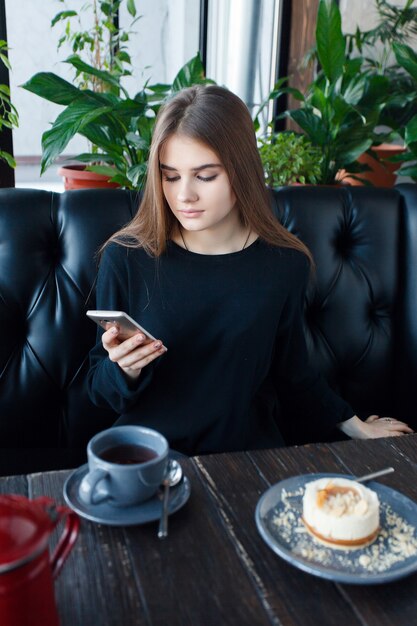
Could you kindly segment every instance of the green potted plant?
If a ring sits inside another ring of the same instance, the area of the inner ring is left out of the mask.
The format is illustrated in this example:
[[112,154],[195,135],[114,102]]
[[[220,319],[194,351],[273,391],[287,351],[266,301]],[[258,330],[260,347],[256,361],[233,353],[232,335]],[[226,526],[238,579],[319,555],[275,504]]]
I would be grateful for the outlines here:
[[363,32],[358,26],[355,33],[346,35],[348,49],[350,56],[361,55],[364,60],[363,70],[387,77],[389,82],[388,87],[386,104],[381,112],[380,123],[392,130],[386,136],[387,141],[391,139],[399,129],[403,128],[407,123],[417,112],[417,103],[414,96],[415,88],[412,80],[395,59],[393,48],[396,43],[410,45],[417,34],[417,11],[416,0],[406,0],[402,7],[384,0],[374,0],[374,5],[377,15],[377,23],[375,27]]
[[299,184],[317,184],[320,177],[320,166],[321,154],[320,149],[313,145],[305,135],[288,132],[283,132],[271,134],[260,139],[259,151],[264,169],[266,184],[273,188],[280,186]]
[[340,11],[335,0],[319,0],[316,30],[317,57],[321,68],[304,93],[290,87],[284,87],[286,78],[279,81],[267,99],[276,98],[285,93],[291,93],[300,103],[300,108],[286,111],[281,115],[290,117],[301,129],[311,142],[321,150],[322,156],[319,183],[327,185],[339,184],[348,171],[350,176],[355,177],[370,168],[366,165],[358,163],[357,158],[373,144],[377,125],[385,102],[388,78],[363,71],[363,59],[359,57],[354,59],[350,58],[347,51],[346,38],[342,32]]
[[[18,113],[10,98],[10,90],[8,86],[4,84],[0,84],[0,134],[4,128],[12,129],[18,127],[19,122]],[[7,42],[3,40],[0,40],[0,60],[10,71],[11,67],[6,53],[8,49]],[[0,159],[6,162],[11,168],[15,168],[16,164],[15,160],[11,154],[4,150],[0,150]]]
[[[410,119],[417,113],[417,104],[413,82],[396,61],[393,51],[393,45],[397,42],[409,42],[417,33],[417,7],[413,6],[417,0],[407,0],[402,7],[385,0],[374,0],[374,7],[377,17],[376,26],[369,30],[361,30],[358,26],[354,33],[345,35],[347,55],[352,59],[362,57],[361,72],[384,77],[388,81],[383,105],[380,111],[378,126],[375,131],[373,143],[363,154],[358,157],[358,162],[368,166],[368,170],[361,172],[359,176],[351,177],[345,176],[345,181],[354,184],[370,183],[375,185],[389,187],[395,184],[396,178],[395,170],[399,168],[390,158],[396,154],[399,161],[405,149],[400,139],[402,130]],[[308,54],[308,60],[318,60],[316,46]]]
[[[392,162],[402,162],[398,174],[411,177],[417,183],[417,112],[407,123],[401,131],[401,135],[404,141],[406,152],[400,157],[393,157]],[[393,48],[398,64],[405,70],[412,81],[414,86],[414,97],[417,101],[417,55],[411,47],[405,44],[395,43]]]
[[[346,34],[349,55],[361,55],[364,61],[363,71],[386,77],[388,81],[385,104],[381,111],[379,122],[373,145],[359,158],[360,162],[368,164],[371,170],[360,176],[376,185],[383,186],[394,186],[396,179],[396,171],[405,149],[402,139],[406,125],[417,113],[417,100],[415,96],[415,86],[412,79],[395,59],[394,46],[398,43],[410,43],[417,34],[417,13],[416,0],[407,0],[402,6],[383,0],[374,0],[374,8],[377,14],[377,25],[368,31],[361,31],[359,26],[353,35]],[[397,155],[393,162],[392,155]]]
[[[127,48],[132,27],[137,19],[136,14],[135,0],[127,0],[127,9],[132,19],[127,29],[119,29],[116,25],[116,17],[121,6],[126,0],[92,0],[83,4],[78,11],[68,7],[66,0],[60,0],[64,10],[57,13],[51,22],[51,27],[63,26],[62,34],[58,42],[58,51],[64,44],[72,49],[72,56],[66,60],[74,69],[74,85],[80,90],[97,93],[114,92],[118,93],[117,81],[131,74],[131,62]],[[91,171],[89,167],[81,164],[84,155],[79,155],[78,164],[66,165],[60,168],[59,173],[63,175],[66,188],[82,186],[118,186],[117,182],[108,182],[108,175]],[[88,142],[88,154],[95,155],[95,159],[86,155],[87,163],[105,164],[105,159],[97,157],[101,151],[99,146],[91,138]],[[45,98],[49,99],[48,94],[41,91],[49,89],[53,91],[53,84],[47,86],[46,82],[51,75],[44,73],[37,75],[40,84],[35,78],[34,85],[35,89],[39,88]],[[47,150],[44,144],[48,139],[46,132],[42,139],[43,156]],[[41,173],[51,164],[42,158]],[[101,71],[109,77],[109,81],[102,80]],[[92,71],[84,71],[84,65],[94,69]],[[31,80],[22,87],[30,89]],[[112,77],[117,82],[111,82]]]
[[[103,177],[113,185],[136,189],[141,188],[144,181],[149,147],[156,113],[166,97],[177,90],[196,83],[207,82],[199,55],[197,55],[182,67],[171,85],[163,84],[147,84],[137,93],[131,97],[122,83],[122,78],[130,73],[130,58],[125,50],[128,34],[111,26],[112,9],[119,7],[123,0],[110,3],[103,0],[93,0],[98,11],[97,18],[113,41],[106,49],[110,55],[106,63],[96,66],[81,58],[80,52],[96,48],[101,38],[93,38],[88,47],[88,36],[83,37],[84,47],[80,48],[80,38],[75,38],[76,52],[66,59],[76,72],[78,83],[72,84],[53,73],[42,72],[33,76],[23,87],[41,97],[63,106],[63,110],[42,137],[41,174],[45,171],[63,151],[73,137],[78,134],[86,137],[92,146],[89,152],[80,154],[75,157],[79,163],[77,167]],[[133,18],[136,14],[133,0],[127,0],[127,6]],[[110,52],[117,43],[118,55],[113,56],[113,65]],[[63,11],[58,20],[75,17]]]

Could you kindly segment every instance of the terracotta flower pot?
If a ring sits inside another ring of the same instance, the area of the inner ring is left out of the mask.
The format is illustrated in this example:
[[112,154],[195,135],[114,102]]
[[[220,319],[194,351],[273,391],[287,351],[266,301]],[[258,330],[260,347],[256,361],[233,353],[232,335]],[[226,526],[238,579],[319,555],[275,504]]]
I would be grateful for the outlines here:
[[[357,176],[361,178],[369,181],[374,185],[380,187],[393,187],[396,181],[396,174],[393,173],[400,168],[400,163],[394,163],[387,161],[381,162],[367,153],[363,153],[358,159],[360,163],[365,164],[372,168],[372,171],[358,173]],[[371,151],[375,153],[379,159],[385,159],[389,157],[403,153],[406,149],[401,146],[386,143],[372,147]],[[343,182],[355,186],[360,186],[364,183],[344,175],[347,173],[342,170]]]
[[64,178],[64,184],[65,190],[69,190],[87,188],[118,188],[120,185],[116,183],[109,182],[109,177],[105,175],[85,170],[85,165],[70,165],[59,168],[58,173],[60,175]]

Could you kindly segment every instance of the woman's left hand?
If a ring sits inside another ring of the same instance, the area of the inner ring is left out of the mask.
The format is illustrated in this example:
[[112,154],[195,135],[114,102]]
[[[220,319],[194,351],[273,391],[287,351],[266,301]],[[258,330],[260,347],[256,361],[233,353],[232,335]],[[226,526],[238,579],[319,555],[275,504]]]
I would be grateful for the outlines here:
[[395,436],[401,436],[401,435],[414,432],[407,424],[394,418],[388,417],[380,417],[377,415],[370,415],[365,421],[367,437],[365,434],[365,438],[375,438]]
[[339,428],[350,437],[360,439],[377,438],[398,436],[415,432],[405,423],[394,418],[388,417],[380,417],[377,415],[371,415],[364,421],[360,420],[356,415],[350,419],[343,422],[339,423]]

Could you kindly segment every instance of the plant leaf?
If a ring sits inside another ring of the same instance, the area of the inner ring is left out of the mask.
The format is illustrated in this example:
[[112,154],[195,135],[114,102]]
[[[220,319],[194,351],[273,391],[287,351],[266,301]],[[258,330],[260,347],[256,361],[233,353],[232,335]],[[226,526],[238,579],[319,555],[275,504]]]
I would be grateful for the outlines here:
[[405,44],[393,43],[392,47],[398,64],[404,68],[411,75],[416,82],[417,80],[417,55],[412,49],[412,48]]
[[112,163],[113,159],[109,155],[98,153],[81,153],[76,156],[74,160],[84,163],[93,163],[98,160],[104,162],[108,163]]
[[317,53],[320,64],[326,77],[332,82],[342,75],[344,64],[346,59],[345,50],[346,43],[342,32],[341,23],[341,16],[339,8],[334,0],[320,0],[318,10],[316,31]]
[[294,110],[289,113],[290,117],[303,129],[314,145],[323,146],[327,141],[328,137],[325,129],[323,126],[321,118],[313,113],[313,111],[306,109],[297,109],[299,110]]
[[399,163],[417,160],[417,152],[415,155],[411,152],[403,152],[399,154],[397,154],[387,158],[386,161],[393,163]]
[[[108,17],[112,15],[112,7],[110,2],[106,2],[102,0],[100,2],[100,8],[103,13]],[[106,27],[108,27],[107,24],[106,22]]]
[[131,144],[137,149],[142,150],[148,150],[149,148],[149,142],[145,139],[138,135],[132,132],[128,132],[126,136],[127,141]]
[[12,69],[8,58],[5,54],[1,53],[0,54],[0,58],[5,66],[10,70]]
[[42,138],[42,144],[43,152],[41,164],[41,174],[50,166],[55,159],[65,148],[70,140],[88,124],[98,117],[111,110],[111,107],[99,107],[94,101],[88,102],[79,102],[75,101],[66,108],[56,119],[51,129],[43,133]]
[[358,76],[348,81],[343,90],[343,97],[346,102],[351,105],[357,104],[362,98],[366,87],[365,81],[365,77],[362,75],[358,75]]
[[132,17],[135,17],[136,15],[136,11],[135,0],[127,0],[127,9],[130,15],[132,15]]
[[387,94],[389,90],[389,81],[387,77],[379,75],[371,75],[367,76],[364,76],[364,82],[365,86],[363,96],[361,100],[361,105],[375,109],[380,104],[386,104],[387,100]]
[[[86,167],[86,170],[89,171],[104,175],[109,177],[110,180],[114,175],[115,175],[116,171],[114,167],[103,165],[90,165]],[[99,160],[100,156],[101,155],[96,155],[96,160]],[[77,159],[78,161],[78,156]]]
[[[163,84],[160,83],[152,85],[147,85],[146,88],[150,90],[156,94],[160,94],[165,95],[169,92],[171,88],[171,84]],[[141,93],[143,92],[138,92]]]
[[4,160],[12,169],[16,168],[16,162],[14,158],[9,153],[2,150],[0,150],[0,159]]
[[59,77],[55,74],[47,72],[36,73],[31,79],[22,85],[23,88],[45,99],[57,104],[66,105],[70,104],[83,93],[80,90],[70,83]]
[[106,84],[109,84],[125,92],[126,93],[120,83],[120,79],[114,76],[107,71],[103,70],[99,70],[88,64],[83,61],[78,55],[74,54],[67,58],[65,62],[70,64],[74,67],[80,72],[95,76],[99,79]]
[[404,137],[406,145],[408,145],[412,143],[417,142],[417,115],[410,120],[405,129],[405,133]]
[[416,180],[417,176],[417,164],[414,165],[401,167],[396,173],[402,176],[409,176]]
[[107,120],[104,114],[103,117],[98,118],[98,123],[91,122],[82,129],[80,133],[89,140],[92,144],[96,146],[104,152],[108,154],[109,158],[109,162],[114,162],[119,157],[123,156],[123,149],[120,138],[120,132],[118,132],[109,126],[104,125],[103,120]]
[[317,85],[313,83],[308,99],[308,104],[307,106],[317,110],[320,114],[322,120],[328,117],[328,99],[325,95],[322,89]]
[[141,163],[130,167],[127,171],[127,177],[131,184],[131,188],[135,189],[139,189],[143,186],[147,170],[147,163]]
[[70,10],[66,11],[62,11],[57,14],[52,20],[50,26],[52,27],[58,22],[65,19],[70,17],[77,16],[77,12],[73,10]]
[[353,140],[352,143],[345,143],[345,149],[339,148],[337,152],[337,157],[336,161],[340,169],[343,168],[348,170],[351,163],[357,160],[358,157],[371,147],[372,143],[372,139],[368,138],[361,141],[357,141]]
[[127,99],[125,100],[118,100],[113,108],[115,114],[128,119],[135,117],[139,117],[145,113],[147,102],[135,100]]
[[202,64],[200,54],[198,54],[194,57],[183,66],[178,73],[175,78],[172,85],[172,91],[175,92],[192,85],[206,82],[204,74],[204,68]]

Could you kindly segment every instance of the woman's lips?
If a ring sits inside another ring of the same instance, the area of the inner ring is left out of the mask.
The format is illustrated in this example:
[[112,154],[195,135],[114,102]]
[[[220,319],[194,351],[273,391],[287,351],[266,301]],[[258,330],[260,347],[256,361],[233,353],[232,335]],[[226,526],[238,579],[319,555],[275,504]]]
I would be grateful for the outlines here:
[[180,210],[179,213],[184,217],[188,218],[192,218],[200,216],[203,212],[202,210]]

